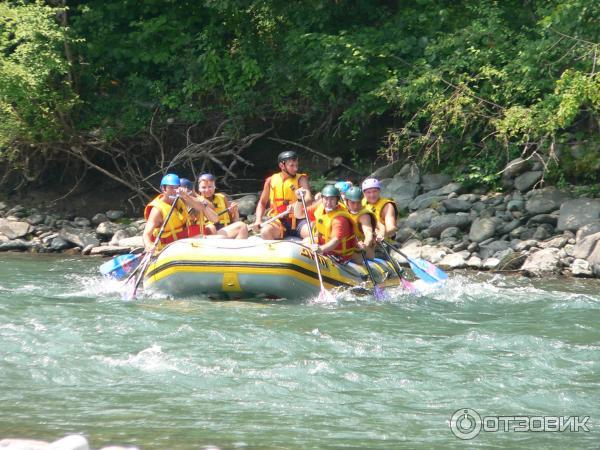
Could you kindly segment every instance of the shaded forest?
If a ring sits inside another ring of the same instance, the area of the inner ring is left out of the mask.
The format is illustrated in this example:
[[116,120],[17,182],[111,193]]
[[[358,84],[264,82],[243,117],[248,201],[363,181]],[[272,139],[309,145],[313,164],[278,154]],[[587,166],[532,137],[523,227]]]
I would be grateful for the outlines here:
[[400,160],[457,175],[476,184],[495,186],[507,161],[519,156],[543,161],[546,181],[558,184],[597,184],[600,172],[600,3],[587,0],[482,0],[474,1],[436,0],[390,1],[308,0],[296,2],[276,0],[65,0],[27,1],[7,0],[0,5],[0,184],[9,191],[59,184],[74,187],[99,174],[142,198],[150,193],[162,173],[169,170],[189,174],[211,170],[227,185],[245,177],[261,178],[273,166],[276,152],[292,148],[311,157],[316,176],[331,167],[333,158],[340,155],[344,165],[366,175],[377,165]]

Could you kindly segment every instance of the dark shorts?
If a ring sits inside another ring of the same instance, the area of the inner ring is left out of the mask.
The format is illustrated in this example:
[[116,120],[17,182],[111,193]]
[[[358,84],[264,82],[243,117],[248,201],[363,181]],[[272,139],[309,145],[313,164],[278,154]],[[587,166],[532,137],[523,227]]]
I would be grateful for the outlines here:
[[301,238],[301,230],[304,225],[308,226],[306,219],[300,219],[296,221],[296,227],[293,229],[291,226],[291,222],[286,220],[284,221],[280,221],[284,228],[285,229],[283,237],[296,237]]

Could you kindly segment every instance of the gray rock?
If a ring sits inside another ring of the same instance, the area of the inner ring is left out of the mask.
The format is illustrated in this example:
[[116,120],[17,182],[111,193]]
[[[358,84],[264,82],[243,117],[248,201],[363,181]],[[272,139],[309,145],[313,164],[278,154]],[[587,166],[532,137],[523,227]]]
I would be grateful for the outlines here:
[[452,227],[456,227],[461,229],[465,229],[470,225],[471,221],[469,215],[462,213],[456,214],[450,214],[433,217],[431,221],[430,225],[428,229],[429,235],[435,237],[440,237],[441,233],[446,229]]
[[529,255],[522,267],[522,270],[527,274],[531,276],[541,276],[547,274],[557,274],[560,269],[560,256],[559,254],[560,250],[555,248],[546,248],[548,249],[543,249]]
[[528,225],[535,224],[544,224],[542,223],[553,225],[551,226],[556,226],[558,221],[558,217],[554,215],[548,214],[539,214],[530,218],[527,223]]
[[527,258],[527,255],[514,252],[509,250],[500,257],[500,261],[497,267],[497,270],[517,270],[521,268]]
[[120,210],[110,210],[105,213],[109,220],[113,220],[112,221],[121,219],[124,215],[124,212]]
[[525,204],[523,200],[512,200],[507,203],[507,210],[510,211],[522,211],[524,208]]
[[417,237],[418,239],[418,235],[416,231],[408,227],[403,227],[398,229],[395,236],[395,240],[398,242],[403,243],[408,240]]
[[115,232],[112,237],[109,243],[109,245],[119,245],[119,242],[124,239],[132,237],[132,233],[131,235],[127,230],[121,229]]
[[493,270],[496,269],[500,262],[501,261],[497,258],[492,257],[484,260],[482,264],[482,268],[489,270]]
[[467,250],[469,245],[469,241],[467,240],[462,240],[453,246],[452,249],[455,252],[468,251],[469,254],[471,254],[471,252]]
[[512,232],[520,226],[521,221],[517,219],[515,219],[511,221],[503,224],[498,227],[498,234],[502,235],[507,234]]
[[73,224],[77,227],[82,228],[86,228],[90,226],[91,224],[90,220],[86,218],[82,217],[77,217],[73,220]]
[[578,230],[577,229],[576,237],[576,241],[579,241],[585,237],[600,232],[600,220],[599,220],[592,222],[585,225]]
[[402,169],[404,162],[399,160],[385,166],[379,168],[369,175],[369,178],[375,178],[380,179],[390,178],[394,176],[398,171]]
[[430,193],[426,193],[418,196],[410,202],[408,206],[411,211],[424,209],[429,208],[436,204],[441,205],[442,200],[446,199],[446,195],[434,195]]
[[514,181],[514,187],[521,192],[529,191],[542,177],[543,173],[542,171],[529,171],[531,172],[526,172],[518,176]]
[[540,243],[538,246],[541,248],[560,248],[558,249],[565,247],[569,239],[568,237],[564,236],[557,236],[550,239]]
[[472,242],[467,246],[467,250],[471,252],[474,252],[478,250],[479,246],[477,242]]
[[401,178],[407,181],[412,183],[419,184],[420,182],[420,171],[417,165],[413,163],[408,163],[403,165],[399,172],[393,178]]
[[88,442],[84,436],[80,435],[69,435],[51,443],[47,448],[47,450],[90,450]]
[[534,233],[532,237],[534,239],[540,241],[546,240],[550,235],[550,234],[545,227],[539,226]]
[[91,222],[92,224],[97,226],[98,225],[103,222],[105,222],[109,220],[107,216],[105,214],[101,213],[97,213],[92,217]]
[[450,227],[445,229],[440,235],[440,239],[457,238],[460,234],[460,230],[458,227],[452,226]]
[[480,245],[478,253],[482,259],[486,259],[496,255],[497,253],[510,248],[510,244],[506,241],[494,241],[486,245]]
[[130,247],[113,246],[109,245],[104,245],[102,246],[94,246],[90,251],[90,255],[100,255],[109,256],[129,253],[131,251]]
[[137,248],[144,247],[142,235],[137,235],[139,236],[135,236],[119,240],[118,245],[118,246],[123,247],[127,247],[132,249]]
[[412,213],[405,219],[405,223],[407,227],[411,228],[418,231],[423,229],[428,228],[433,218],[439,216],[438,212],[432,209],[424,209]]
[[29,249],[33,245],[29,242],[21,239],[13,239],[15,240],[4,241],[0,241],[0,252],[5,251],[24,251]]
[[249,194],[235,200],[238,205],[238,209],[240,216],[245,217],[254,214],[258,200],[258,196],[254,194]]
[[589,277],[593,276],[592,266],[589,262],[584,259],[574,259],[571,265],[571,272],[573,276],[580,277]]
[[476,269],[480,269],[482,266],[482,261],[478,256],[474,255],[472,255],[466,262],[466,266],[469,268]]
[[519,252],[528,250],[533,247],[536,247],[538,244],[537,240],[529,239],[527,240],[521,241],[512,247],[515,251]]
[[495,232],[496,228],[496,221],[492,219],[488,218],[474,220],[471,226],[469,234],[469,239],[474,242],[481,242],[493,236]]
[[33,226],[38,225],[43,223],[46,217],[44,214],[35,213],[26,218],[26,221]]
[[477,195],[473,194],[462,194],[458,196],[457,199],[462,201],[466,201],[472,204],[480,199],[479,198]]
[[558,231],[570,230],[574,231],[590,223],[597,221],[600,217],[600,199],[578,198],[580,199],[568,200],[562,204],[560,210],[560,216],[557,227]]
[[26,216],[26,211],[24,207],[20,205],[17,205],[10,209],[6,212],[6,216],[13,216],[18,218],[22,218]]
[[600,265],[600,244],[597,244],[587,258],[587,260],[592,266],[599,265]]
[[82,250],[82,255],[89,255],[91,251],[94,247],[91,243],[84,248]]
[[421,183],[424,192],[425,192],[441,188],[443,186],[451,182],[452,180],[451,176],[446,174],[441,174],[425,174],[422,176]]
[[562,203],[570,198],[568,193],[558,190],[555,188],[551,187],[532,191],[532,194],[527,201],[525,207],[527,212],[532,215],[549,213],[559,209]]
[[452,199],[447,199],[442,201],[442,205],[445,207],[448,212],[465,212],[470,210],[472,203],[468,201],[464,200],[459,200],[457,197]]
[[440,266],[451,269],[460,269],[466,267],[466,262],[464,256],[460,253],[454,253],[452,254],[448,254],[443,257],[439,263]]
[[86,246],[91,245],[97,246],[101,243],[95,236],[92,232],[87,231],[70,227],[63,227],[60,232],[60,237],[70,242],[81,248],[85,248]]
[[33,232],[33,227],[29,223],[20,221],[12,221],[5,219],[0,219],[0,233],[7,237],[9,239],[15,239],[23,237]]
[[513,178],[528,170],[530,166],[530,162],[519,157],[510,161],[506,166],[503,171],[503,175],[509,178]]
[[396,203],[400,210],[406,210],[415,197],[419,189],[419,184],[407,182],[402,179],[393,179],[382,191],[382,196],[392,198]]
[[437,196],[438,195],[443,196],[448,196],[452,194],[458,194],[463,191],[463,185],[460,183],[454,182],[450,182],[452,183],[447,184],[440,188],[434,191],[429,191],[431,192],[435,192]]
[[102,239],[110,239],[116,232],[122,228],[122,226],[113,222],[103,222],[98,225],[95,231],[98,236]]
[[50,249],[54,251],[60,251],[73,247],[72,243],[63,239],[59,237],[55,237],[51,242],[50,245]]

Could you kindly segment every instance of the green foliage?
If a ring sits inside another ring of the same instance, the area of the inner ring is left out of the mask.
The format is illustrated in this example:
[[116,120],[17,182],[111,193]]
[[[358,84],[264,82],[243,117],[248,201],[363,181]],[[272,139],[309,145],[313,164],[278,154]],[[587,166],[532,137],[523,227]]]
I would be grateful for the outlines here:
[[[586,144],[600,129],[600,79],[598,72],[600,3],[587,0],[513,0],[387,2],[379,0],[286,2],[267,0],[73,0],[68,2],[69,28],[57,23],[57,9],[42,1],[22,1],[0,3],[0,147],[6,156],[23,142],[43,146],[91,135],[104,145],[148,137],[150,124],[164,132],[172,122],[182,126],[163,139],[168,153],[181,144],[182,130],[201,130],[210,135],[226,118],[232,133],[252,132],[273,126],[281,137],[293,139],[304,135],[333,149],[358,148],[361,154],[346,152],[355,165],[363,165],[379,147],[381,155],[391,160],[406,158],[426,164],[456,167],[470,161],[471,168],[463,175],[465,183],[492,185],[498,182],[496,173],[509,158],[535,151],[550,161],[559,145]],[[593,161],[569,163],[561,154],[556,171],[571,180],[576,169],[594,170]],[[75,56],[70,60],[65,53],[65,44],[71,44]],[[148,161],[159,151],[149,147]]]
[[28,2],[0,2],[0,162],[4,159],[15,161],[21,156],[20,147],[41,144],[60,139],[68,128],[68,115],[77,102],[77,98],[67,80],[69,66],[63,55],[63,47],[67,39],[66,30],[60,27],[55,20],[58,9],[45,5],[42,1]]

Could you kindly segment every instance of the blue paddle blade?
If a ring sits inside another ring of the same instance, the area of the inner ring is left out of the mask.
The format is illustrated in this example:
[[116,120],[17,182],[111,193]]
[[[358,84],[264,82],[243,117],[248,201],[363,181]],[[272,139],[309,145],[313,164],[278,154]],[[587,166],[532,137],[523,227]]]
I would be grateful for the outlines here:
[[101,265],[99,269],[101,274],[104,276],[111,277],[117,279],[122,279],[126,277],[128,273],[135,269],[139,264],[143,254],[127,254],[123,255],[120,255]]
[[385,292],[379,285],[375,285],[374,288],[374,295],[375,299],[379,301],[383,301],[387,299],[387,296]]
[[448,275],[440,269],[431,263],[423,259],[419,258],[409,258],[408,260],[412,270],[417,277],[430,284],[437,283],[448,279]]

